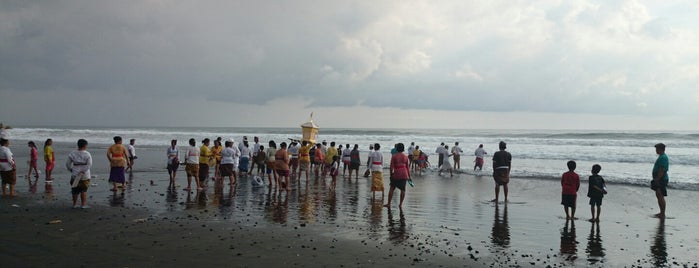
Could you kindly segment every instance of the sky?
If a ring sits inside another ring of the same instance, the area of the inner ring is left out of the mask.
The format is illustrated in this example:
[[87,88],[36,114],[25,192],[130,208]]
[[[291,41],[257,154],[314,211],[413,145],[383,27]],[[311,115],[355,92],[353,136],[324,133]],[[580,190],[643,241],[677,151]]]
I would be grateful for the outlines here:
[[526,1],[499,0],[481,1],[286,1],[40,0],[34,1],[0,0],[0,121],[15,126],[122,126],[295,127],[308,120],[311,113],[319,127],[350,128],[565,129],[658,130],[699,130],[699,1],[664,1],[548,0]]

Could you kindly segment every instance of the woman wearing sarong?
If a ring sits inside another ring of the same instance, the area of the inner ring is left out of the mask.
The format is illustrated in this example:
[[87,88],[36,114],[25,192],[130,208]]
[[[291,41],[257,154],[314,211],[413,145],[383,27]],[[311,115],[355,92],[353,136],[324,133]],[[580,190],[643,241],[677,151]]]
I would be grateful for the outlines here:
[[107,153],[107,157],[110,163],[110,173],[109,180],[113,185],[112,191],[117,191],[117,184],[121,184],[123,192],[125,186],[125,168],[129,163],[127,156],[127,149],[122,144],[122,139],[120,136],[116,136],[112,139],[114,140],[114,144],[108,148]]
[[384,190],[383,173],[382,175],[383,167],[383,155],[379,152],[380,146],[377,142],[373,147],[374,151],[372,151],[369,155],[370,168],[372,177],[371,192],[372,190],[372,198],[374,198],[375,192],[380,191],[382,192],[382,200],[384,197]]
[[395,189],[397,188],[401,190],[399,206],[399,209],[402,210],[402,205],[405,197],[406,187],[406,183],[411,179],[410,170],[410,162],[408,158],[404,153],[404,143],[399,143],[395,146],[397,153],[392,156],[390,163],[390,187],[388,197],[388,202],[383,206],[390,209],[393,195]]

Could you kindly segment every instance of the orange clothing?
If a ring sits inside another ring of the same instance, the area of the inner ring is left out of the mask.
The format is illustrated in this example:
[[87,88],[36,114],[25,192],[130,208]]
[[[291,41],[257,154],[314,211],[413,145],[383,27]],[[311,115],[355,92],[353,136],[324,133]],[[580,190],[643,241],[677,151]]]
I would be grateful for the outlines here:
[[110,162],[110,167],[126,167],[126,163],[127,149],[121,144],[115,144],[111,146],[110,146],[107,151],[107,156]]

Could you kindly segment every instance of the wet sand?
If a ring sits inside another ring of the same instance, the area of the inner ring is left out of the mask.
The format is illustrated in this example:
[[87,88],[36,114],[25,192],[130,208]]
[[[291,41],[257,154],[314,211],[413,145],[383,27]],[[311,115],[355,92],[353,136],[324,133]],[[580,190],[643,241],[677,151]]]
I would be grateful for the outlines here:
[[236,188],[212,186],[202,193],[182,191],[187,182],[182,169],[179,173],[177,190],[168,189],[162,150],[141,148],[136,168],[123,194],[108,191],[106,162],[103,148],[90,148],[95,160],[93,185],[89,191],[91,209],[71,209],[67,175],[60,154],[53,186],[44,184],[42,176],[33,188],[25,179],[18,179],[19,197],[0,199],[0,228],[4,230],[0,253],[3,262],[12,266],[64,266],[79,259],[86,266],[100,265],[138,267],[148,265],[208,265],[225,264],[243,267],[278,266],[372,266],[393,267],[410,265],[429,266],[501,267],[506,266],[552,267],[565,266],[636,266],[645,267],[668,266],[697,266],[699,236],[696,232],[699,214],[694,207],[699,201],[695,191],[670,190],[668,201],[668,219],[662,220],[650,217],[657,209],[655,197],[649,189],[623,185],[608,185],[609,195],[605,196],[600,224],[590,223],[586,181],[582,183],[578,199],[577,221],[566,221],[560,201],[560,185],[558,181],[512,179],[510,186],[510,203],[496,204],[488,201],[493,198],[493,183],[490,175],[477,176],[458,174],[453,177],[439,176],[433,171],[414,178],[416,186],[409,188],[403,210],[382,208],[380,200],[372,202],[369,179],[340,180],[335,190],[330,189],[330,178],[295,181],[291,193],[252,187],[248,178],[241,178]]

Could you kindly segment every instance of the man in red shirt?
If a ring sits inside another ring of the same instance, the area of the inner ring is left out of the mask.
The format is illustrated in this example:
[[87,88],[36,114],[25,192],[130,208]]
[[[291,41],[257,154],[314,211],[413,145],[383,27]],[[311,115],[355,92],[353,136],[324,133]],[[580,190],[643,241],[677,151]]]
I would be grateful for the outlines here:
[[[569,171],[564,173],[561,178],[562,192],[562,199],[561,203],[564,207],[564,210],[566,214],[566,220],[575,220],[576,200],[577,194],[580,184],[580,180],[578,175],[574,171],[576,167],[576,162],[571,160],[567,162],[567,164]],[[569,213],[569,207],[571,212]]]

